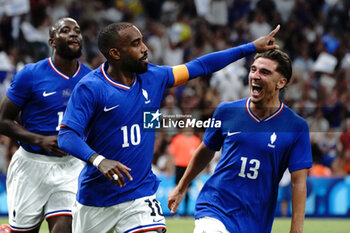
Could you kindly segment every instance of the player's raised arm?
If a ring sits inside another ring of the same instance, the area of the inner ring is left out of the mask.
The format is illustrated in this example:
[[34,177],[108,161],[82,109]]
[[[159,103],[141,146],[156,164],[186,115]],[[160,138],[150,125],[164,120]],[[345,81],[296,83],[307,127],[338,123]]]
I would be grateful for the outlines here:
[[280,28],[280,24],[276,28],[267,35],[259,38],[252,42],[232,48],[216,52],[211,53],[197,58],[187,63],[173,67],[174,82],[174,86],[178,86],[183,84],[192,79],[202,75],[207,75],[217,71],[238,60],[250,54],[257,52],[263,52],[272,49],[276,49],[280,47],[275,43],[275,36]]

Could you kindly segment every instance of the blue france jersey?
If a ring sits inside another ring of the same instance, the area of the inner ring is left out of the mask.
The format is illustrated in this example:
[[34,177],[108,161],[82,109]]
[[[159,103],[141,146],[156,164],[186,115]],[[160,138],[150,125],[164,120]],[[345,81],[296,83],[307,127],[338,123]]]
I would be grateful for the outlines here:
[[230,233],[246,233],[257,232],[261,233],[270,232],[274,216],[279,182],[285,170],[289,168],[290,172],[312,167],[312,160],[308,127],[305,121],[282,103],[279,109],[269,117],[263,120],[258,119],[249,108],[250,98],[234,102],[220,104],[212,117],[223,122],[220,129],[207,129],[203,140],[206,146],[213,150],[222,150],[222,155],[213,174],[205,184],[198,197],[196,204],[195,219],[205,216],[213,217],[222,221]]
[[[136,76],[134,82],[130,87],[114,81],[105,72],[108,63],[104,63],[101,67],[93,71],[78,83],[73,92],[62,122],[63,125],[72,129],[80,135],[85,135],[87,144],[97,153],[102,155],[109,159],[118,161],[132,169],[130,173],[133,178],[133,182],[126,178],[126,186],[121,188],[112,184],[99,170],[89,163],[86,164],[81,173],[79,180],[79,186],[77,200],[84,205],[97,206],[109,206],[146,196],[154,194],[158,188],[159,180],[152,172],[151,167],[155,135],[155,131],[144,131],[143,126],[143,109],[159,109],[165,88],[173,86],[174,76],[170,67],[149,65],[146,73]],[[78,154],[74,155],[87,162],[88,157]]]
[[[59,127],[70,96],[73,89],[77,82],[91,70],[86,66],[78,62],[78,68],[74,75],[70,77],[60,72],[54,65],[50,57],[33,64],[28,64],[19,72],[15,76],[12,81],[11,85],[6,94],[9,99],[21,109],[21,125],[29,131],[43,135],[57,135],[60,127]],[[48,153],[38,146],[20,142],[20,145],[26,150],[30,152],[48,155]]]

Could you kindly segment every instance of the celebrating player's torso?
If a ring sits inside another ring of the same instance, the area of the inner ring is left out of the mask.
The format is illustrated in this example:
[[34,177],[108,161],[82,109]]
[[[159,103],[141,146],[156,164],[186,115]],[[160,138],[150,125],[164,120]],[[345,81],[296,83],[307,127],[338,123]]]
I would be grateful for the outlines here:
[[[133,181],[127,181],[127,185],[121,189],[117,186],[109,185],[110,181],[106,179],[102,173],[88,163],[83,170],[80,179],[79,186],[78,201],[83,204],[97,206],[108,206],[145,196],[154,194],[158,186],[159,182],[155,175],[151,172],[151,165],[155,132],[143,130],[143,112],[147,109],[158,109],[165,89],[174,83],[171,68],[167,67],[160,67],[149,64],[148,72],[136,76],[134,82],[130,87],[114,81],[105,72],[107,62],[82,80],[73,93],[71,99],[79,109],[72,109],[68,107],[66,113],[67,121],[63,121],[62,124],[73,129],[81,135],[85,135],[87,144],[95,151],[109,159],[117,160],[132,169],[131,173]],[[85,130],[81,125],[87,125]],[[96,189],[101,191],[96,193]]]
[[[29,131],[43,135],[57,135],[61,121],[71,93],[76,83],[91,70],[84,65],[78,62],[78,67],[74,75],[71,78],[61,72],[54,66],[51,57],[38,62],[38,63],[26,65],[15,77],[11,85],[6,94],[11,101],[21,108],[21,124]],[[41,147],[20,142],[21,146],[30,152],[42,154],[48,154]],[[34,74],[42,74],[38,77]]]
[[[282,103],[278,109],[270,116],[261,120],[254,115],[249,108],[249,98],[234,102],[221,104],[214,115],[215,119],[222,120],[222,127],[218,130],[207,130],[203,141],[210,149],[219,150],[222,144],[222,155],[213,175],[204,186],[197,200],[197,207],[196,218],[208,215],[220,219],[228,229],[235,229],[239,232],[246,232],[245,227],[250,227],[251,232],[266,232],[260,229],[271,229],[278,191],[278,184],[287,166],[291,172],[300,169],[311,166],[311,151],[304,151],[310,144],[307,123]],[[217,213],[213,213],[211,209],[206,209],[207,205],[217,206]],[[265,222],[267,226],[259,226],[258,222]],[[262,192],[251,192],[256,189],[266,191]],[[238,221],[232,226],[232,220]],[[251,219],[256,219],[256,222],[251,222]],[[260,221],[263,217],[267,221]],[[254,230],[254,226],[258,228]]]

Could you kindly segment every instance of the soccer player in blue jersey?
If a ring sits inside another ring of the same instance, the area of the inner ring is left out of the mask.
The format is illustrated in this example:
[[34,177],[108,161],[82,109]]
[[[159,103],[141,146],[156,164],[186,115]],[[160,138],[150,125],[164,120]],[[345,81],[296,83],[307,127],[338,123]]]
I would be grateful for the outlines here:
[[62,118],[72,91],[77,82],[91,70],[77,60],[82,55],[82,37],[78,23],[73,18],[64,18],[57,21],[50,29],[50,36],[49,43],[53,50],[52,56],[36,63],[27,65],[15,75],[0,108],[0,133],[6,135],[19,142],[20,146],[12,158],[7,175],[7,185],[9,217],[9,223],[13,232],[29,232],[34,233],[38,232],[42,221],[46,218],[51,233],[71,233],[72,210],[77,188],[77,179],[83,165],[81,161],[72,156],[68,156],[57,146],[57,136]]
[[169,195],[168,206],[172,213],[176,211],[190,182],[203,170],[213,157],[215,152],[222,148],[222,155],[213,174],[204,185],[197,199],[195,213],[195,233],[253,233],[270,233],[274,216],[279,182],[284,172],[288,168],[291,173],[292,195],[292,214],[291,233],[302,232],[305,209],[307,169],[312,166],[311,152],[308,127],[306,122],[280,101],[279,94],[289,81],[292,75],[291,61],[286,53],[279,50],[270,50],[256,55],[249,74],[250,97],[238,101],[220,104],[216,110],[213,117],[223,123],[220,128],[208,128],[205,133],[203,141],[196,151],[181,181]]
[[[248,54],[278,47],[274,42],[274,35],[279,31],[279,26],[268,35],[248,44],[204,56],[185,64],[173,67],[163,66],[158,66],[148,63],[147,48],[143,41],[142,33],[132,24],[128,23],[113,23],[104,28],[99,34],[98,43],[100,50],[107,60],[100,67],[89,74],[79,82],[73,92],[63,119],[58,138],[58,144],[62,149],[86,162],[79,179],[79,186],[76,204],[73,213],[73,233],[120,232],[130,233],[139,232],[165,232],[165,222],[160,205],[155,196],[160,180],[152,173],[151,166],[154,145],[155,132],[143,130],[143,114],[145,109],[159,109],[164,92],[168,88],[180,85],[197,76],[211,73]],[[160,116],[158,110],[152,114],[155,119]]]

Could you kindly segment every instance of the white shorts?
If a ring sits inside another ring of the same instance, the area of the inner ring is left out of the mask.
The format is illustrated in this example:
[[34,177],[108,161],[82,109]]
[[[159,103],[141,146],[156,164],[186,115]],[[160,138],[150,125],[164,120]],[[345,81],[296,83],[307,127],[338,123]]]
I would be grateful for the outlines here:
[[83,162],[75,157],[69,156],[62,157],[48,156],[27,152],[21,146],[15,153],[12,158],[8,169],[6,185],[7,187],[7,198],[9,214],[9,223],[12,229],[18,231],[27,231],[36,227],[43,219],[61,215],[72,215],[72,209],[77,191],[78,179],[79,174],[83,166]]
[[155,195],[145,197],[111,206],[107,207],[100,207],[86,206],[76,202],[73,209],[73,233],[111,233],[115,231],[119,233],[133,233],[147,231],[156,231],[157,229],[161,229],[166,233],[165,219],[162,213],[161,205],[156,199]]
[[215,218],[209,217],[204,217],[195,220],[195,228],[193,233],[229,233],[224,224],[219,220]]

